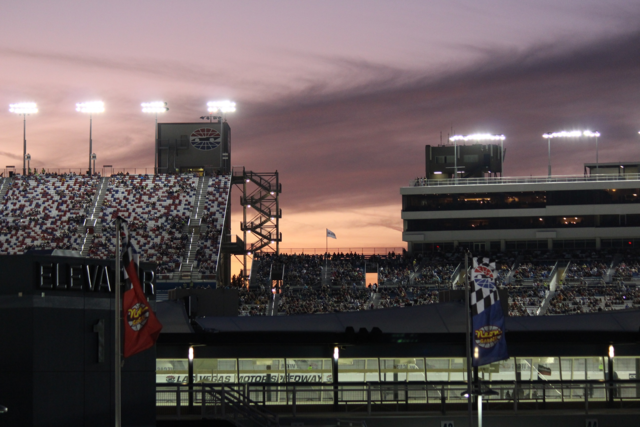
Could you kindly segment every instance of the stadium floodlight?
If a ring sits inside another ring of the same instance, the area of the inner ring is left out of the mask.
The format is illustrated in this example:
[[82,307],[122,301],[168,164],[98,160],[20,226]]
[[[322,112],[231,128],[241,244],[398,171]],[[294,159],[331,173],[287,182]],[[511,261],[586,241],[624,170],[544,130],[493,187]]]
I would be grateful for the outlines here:
[[615,357],[615,353],[614,346],[612,345],[609,346],[609,350],[608,352],[609,358],[613,359]]
[[503,135],[499,135],[485,134],[479,133],[477,134],[472,134],[464,136],[465,135],[455,135],[449,139],[452,141],[459,141],[457,140],[466,141],[496,141],[498,140],[503,141],[507,138]]
[[163,113],[169,110],[167,103],[168,102],[158,101],[151,102],[141,103],[142,111],[144,113],[155,113],[155,152],[154,169],[154,173],[157,174],[158,170],[158,113]]
[[222,101],[211,101],[207,103],[208,112],[213,113],[219,113],[217,112],[223,113],[236,112],[236,103],[228,100],[224,100]]
[[550,140],[554,138],[573,138],[588,137],[592,137],[596,138],[596,169],[598,169],[598,139],[601,135],[600,132],[587,130],[583,131],[577,130],[571,131],[563,131],[548,133],[543,134],[543,138],[547,139],[548,143],[548,175],[551,176],[550,148]]
[[97,113],[101,113],[105,111],[104,102],[100,101],[95,101],[91,102],[77,103],[76,106],[76,111],[83,113],[88,113],[90,116],[90,136],[89,140],[90,144],[89,151],[89,175],[93,174],[92,168],[91,157],[93,153],[92,146],[92,115]]
[[503,143],[506,138],[504,135],[496,135],[485,133],[475,133],[477,134],[463,135],[455,135],[449,138],[450,141],[454,142],[454,176],[457,181],[458,170],[457,169],[457,141],[465,141],[463,142],[472,141],[501,141],[501,177],[503,173],[503,160],[502,160],[504,151],[503,148]]
[[88,113],[90,114],[97,113],[101,113],[105,111],[104,102],[100,101],[96,101],[92,102],[76,103],[76,111],[84,113]]
[[573,131],[563,131],[548,133],[543,134],[543,138],[547,139],[548,143],[548,176],[551,177],[551,172],[550,149],[550,143],[551,139],[556,138],[578,138],[582,136],[582,131],[575,130]]
[[147,113],[160,113],[168,111],[169,109],[167,106],[167,102],[157,101],[153,102],[151,102],[141,103],[142,111],[142,112]]
[[28,114],[34,114],[38,112],[37,104],[32,102],[26,102],[23,103],[10,104],[10,112],[23,115]]
[[549,139],[553,138],[574,137],[581,137],[582,135],[582,131],[562,131],[558,132],[548,133],[543,134],[543,138]]
[[12,113],[23,115],[23,176],[26,175],[26,166],[25,161],[27,153],[26,144],[26,115],[30,114],[34,114],[38,112],[38,109],[36,103],[30,102],[25,102],[21,103],[11,104],[9,110]]

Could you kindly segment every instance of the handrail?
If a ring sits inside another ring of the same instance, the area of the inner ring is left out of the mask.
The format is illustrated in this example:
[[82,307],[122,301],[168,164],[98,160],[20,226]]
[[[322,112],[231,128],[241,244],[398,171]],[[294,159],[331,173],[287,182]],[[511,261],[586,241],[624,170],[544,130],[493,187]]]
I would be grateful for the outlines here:
[[624,181],[640,180],[640,174],[625,174],[621,175],[594,175],[590,176],[576,175],[541,176],[531,177],[509,177],[505,178],[499,177],[469,178],[445,179],[419,179],[410,181],[409,187],[455,186],[484,185],[530,184],[547,183],[593,182]]
[[[158,408],[173,406],[179,419],[183,410],[193,416],[196,410],[185,410],[187,404],[200,411],[203,418],[211,417],[211,412],[207,412],[207,408],[213,409],[216,416],[235,419],[238,425],[243,425],[242,420],[261,426],[270,427],[279,426],[279,417],[266,409],[265,405],[277,405],[281,410],[284,405],[295,417],[297,405],[321,405],[342,404],[348,407],[371,414],[372,408],[381,405],[396,405],[396,410],[401,407],[408,411],[413,409],[408,405],[438,404],[444,414],[448,404],[458,405],[467,401],[463,394],[468,389],[465,381],[434,381],[430,382],[395,382],[339,383],[337,387],[331,383],[302,383],[291,384],[269,383],[256,384],[246,383],[225,384],[205,383],[194,385],[192,389],[183,384],[157,384]],[[517,413],[519,404],[536,403],[535,409],[545,408],[547,403],[569,403],[584,402],[585,414],[589,412],[589,402],[608,402],[609,408],[616,403],[622,405],[624,401],[640,402],[640,380],[585,380],[577,381],[547,380],[538,376],[538,380],[482,381],[482,387],[494,390],[495,394],[485,396],[486,403],[500,403],[495,409],[509,410],[509,404]],[[167,399],[167,391],[175,393],[175,397]],[[262,398],[261,402],[250,398],[252,394]],[[359,421],[349,421],[358,425]]]

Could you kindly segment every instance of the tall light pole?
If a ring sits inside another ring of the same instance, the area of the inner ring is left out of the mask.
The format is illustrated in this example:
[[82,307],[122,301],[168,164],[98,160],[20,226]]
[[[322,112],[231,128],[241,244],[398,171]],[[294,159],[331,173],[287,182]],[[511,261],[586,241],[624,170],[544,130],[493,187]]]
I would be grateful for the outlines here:
[[26,155],[27,165],[28,170],[29,168],[29,174],[30,172],[30,165],[31,155],[29,154]]
[[158,113],[163,113],[169,110],[167,106],[167,102],[159,101],[141,103],[143,113],[155,113],[155,151],[154,170],[154,174],[158,174],[158,151],[159,147],[158,136]]
[[[504,152],[503,147],[503,141],[507,138],[503,135],[496,135],[484,133],[476,133],[478,134],[462,135],[455,135],[449,138],[450,140],[454,142],[454,152],[457,152],[457,148],[456,141],[473,141],[477,142],[486,141],[500,141],[501,145],[501,157],[500,155],[501,163],[501,178],[503,173],[503,156]],[[457,180],[457,154],[454,154],[454,167]]]
[[551,139],[556,138],[564,138],[569,137],[578,138],[582,136],[582,131],[561,131],[559,132],[547,133],[543,134],[543,138],[547,139],[548,143],[548,176],[551,177],[551,171],[550,150],[550,143]]
[[100,113],[104,112],[104,103],[101,101],[95,101],[91,102],[77,103],[76,106],[76,111],[83,113],[88,113],[90,116],[90,120],[89,157],[89,175],[92,175],[92,171],[91,156],[93,154],[92,145],[92,115],[95,113]]
[[25,163],[27,154],[26,147],[26,115],[30,114],[34,114],[38,112],[36,103],[29,102],[22,103],[10,104],[10,112],[23,115],[23,176],[27,175],[26,174],[26,167]]
[[586,130],[581,133],[585,137],[594,137],[596,141],[596,174],[598,174],[599,170],[598,146],[598,137],[601,135],[598,131],[594,132],[587,130]]
[[222,158],[225,158],[224,154],[229,154],[224,152],[224,124],[225,122],[224,117],[225,113],[234,112],[236,111],[236,103],[228,100],[224,100],[222,101],[211,101],[207,103],[208,112],[213,114],[220,113],[220,124],[221,126],[220,137],[222,148]]
[[93,153],[92,152],[91,159],[93,162],[93,171],[95,174],[95,166],[97,157],[95,153]]

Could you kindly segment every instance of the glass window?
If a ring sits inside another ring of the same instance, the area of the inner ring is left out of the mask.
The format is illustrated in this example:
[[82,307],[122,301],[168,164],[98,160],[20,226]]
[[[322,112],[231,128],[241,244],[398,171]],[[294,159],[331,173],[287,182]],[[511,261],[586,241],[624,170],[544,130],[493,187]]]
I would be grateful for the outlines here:
[[182,383],[186,384],[188,381],[188,359],[184,358],[185,359],[156,359],[156,383]]
[[398,358],[394,359],[380,359],[380,381],[384,382],[405,381],[425,381],[424,360],[421,358]]
[[640,368],[640,358],[630,357],[614,357],[613,361],[614,367],[614,380],[616,377],[621,380],[634,380],[638,379],[638,375]]
[[338,378],[339,382],[378,382],[379,380],[378,359],[363,359],[341,358],[338,361],[338,370],[339,374]]
[[212,359],[204,358],[202,359],[194,358],[194,374],[196,382],[232,383],[237,382],[237,359]]
[[284,382],[286,372],[284,359],[239,359],[238,363],[239,369],[239,382],[244,383],[277,383]]
[[484,372],[484,379],[491,381],[515,381],[515,358],[510,358],[503,361],[496,362],[479,368]]
[[332,372],[332,361],[329,357],[325,359],[286,359],[287,373],[287,382],[292,383],[317,383],[321,382],[328,383],[333,383]]
[[[625,380],[634,380],[638,379],[640,371],[640,358],[630,357],[616,357],[613,359],[614,379]],[[635,384],[623,385],[617,387],[617,396],[624,398],[640,398],[640,384],[636,383]]]
[[427,381],[466,381],[467,375],[466,362],[466,358],[463,358],[429,359],[426,359]]

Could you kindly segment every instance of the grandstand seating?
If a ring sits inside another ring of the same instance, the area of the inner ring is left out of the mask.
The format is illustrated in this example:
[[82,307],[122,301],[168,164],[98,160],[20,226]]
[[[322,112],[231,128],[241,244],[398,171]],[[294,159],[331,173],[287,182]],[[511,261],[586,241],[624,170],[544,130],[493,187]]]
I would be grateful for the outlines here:
[[[286,254],[260,254],[256,256],[250,289],[241,289],[240,315],[264,315],[268,304],[272,297],[270,274],[274,268],[285,272],[281,285],[278,312],[282,314],[318,313],[338,311],[353,311],[391,307],[400,307],[438,302],[438,290],[454,289],[453,277],[462,261],[461,253],[419,254],[415,257],[395,255],[365,257],[359,254],[332,254],[327,261],[323,255]],[[603,287],[602,282],[614,257],[613,252],[604,250],[596,252],[554,252],[542,251],[501,254],[492,254],[496,265],[498,287],[508,290],[509,316],[527,316],[542,313],[549,315],[630,308],[640,304],[640,290],[636,291],[631,271],[638,271],[637,253],[625,254],[625,262],[620,263],[621,270],[630,283],[625,284],[620,279]],[[548,280],[556,265],[562,265],[567,283],[559,282],[556,293],[550,293]],[[378,283],[371,287],[365,287],[362,274],[365,263],[378,267]],[[325,265],[328,270],[329,280],[322,281]],[[541,309],[546,300],[549,306],[546,311]],[[575,277],[583,278],[575,284]],[[596,282],[587,279],[598,278]]]
[[[195,212],[199,177],[192,175],[116,175],[104,180],[105,186],[100,186],[102,178],[71,174],[53,175],[44,174],[0,179],[0,192],[4,193],[0,202],[0,255],[21,254],[31,249],[81,249],[84,241],[84,221],[98,198],[98,189],[105,188],[93,239],[87,245],[88,256],[101,259],[114,257],[114,219],[119,215],[129,220],[133,240],[139,250],[141,260],[157,262],[159,273],[171,273],[178,270],[186,252],[188,220],[200,214],[202,220],[195,256],[197,272],[210,275],[216,271],[231,182],[229,176],[210,177],[207,182],[205,198]],[[285,271],[276,311],[286,314],[360,310],[437,303],[439,290],[452,289],[462,277],[463,254],[455,251],[448,253],[418,254],[414,257],[403,254],[364,256],[360,254],[334,254],[327,260],[321,255],[256,255],[250,290],[242,290],[240,313],[247,315],[263,315],[271,298],[271,270]],[[589,250],[570,251],[518,251],[491,255],[496,262],[498,286],[509,291],[509,315],[561,314],[629,308],[640,305],[640,253],[632,250]],[[366,283],[365,271],[379,271],[377,284]],[[556,274],[557,289],[550,289],[551,274]]]
[[67,174],[59,176],[33,175],[24,177],[18,176],[11,180],[11,185],[4,196],[0,206],[0,255],[24,253],[27,249],[63,249],[80,250],[84,238],[77,230],[83,222],[88,208],[95,194],[99,178]]
[[[100,217],[87,253],[89,257],[103,259],[114,257],[115,248],[115,217],[120,216],[128,220],[133,242],[137,246],[142,261],[158,262],[160,273],[171,273],[178,269],[185,251],[187,237],[185,233],[187,223],[194,207],[195,192],[199,177],[192,175],[121,175],[109,177]],[[40,175],[18,176],[8,179],[10,184],[0,204],[0,254],[21,254],[31,249],[64,249],[81,250],[84,240],[82,225],[89,214],[89,209],[95,202],[101,178],[71,174],[57,175]],[[219,176],[210,178],[204,209],[203,224],[207,229],[205,238],[201,240],[203,254],[200,258],[200,263],[213,267],[206,271],[215,270],[229,191],[230,176]]]

